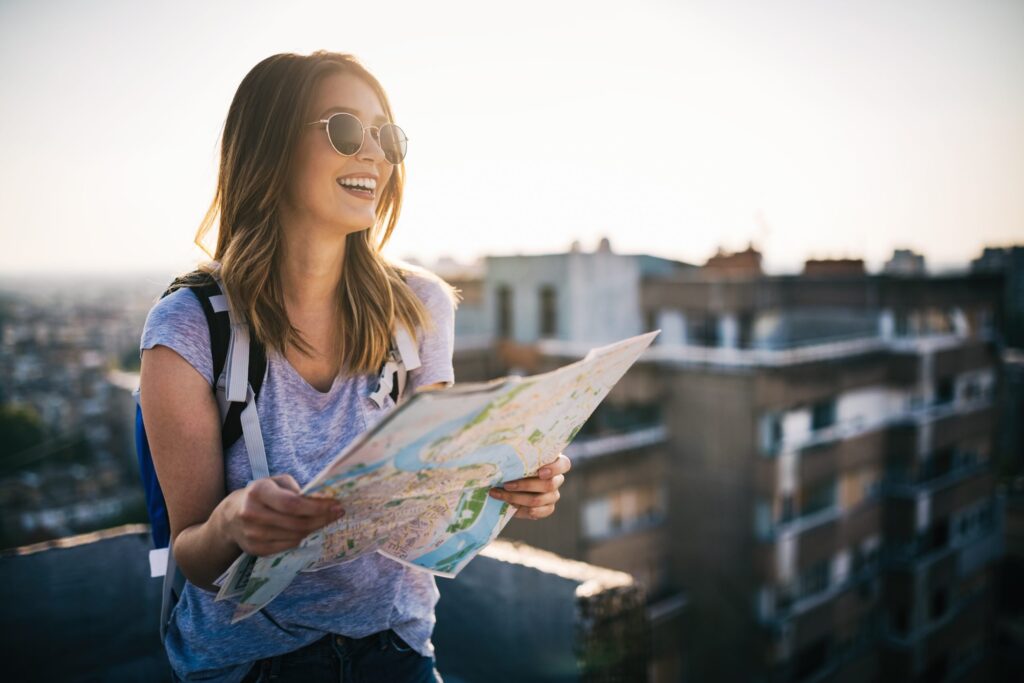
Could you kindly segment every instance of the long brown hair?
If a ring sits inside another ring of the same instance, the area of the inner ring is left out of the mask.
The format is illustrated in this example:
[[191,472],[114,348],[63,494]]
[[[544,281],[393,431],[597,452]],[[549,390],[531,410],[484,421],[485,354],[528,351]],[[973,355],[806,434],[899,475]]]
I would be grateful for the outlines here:
[[[202,242],[215,223],[220,222],[214,258],[233,305],[248,316],[251,331],[265,346],[283,354],[289,345],[310,356],[312,348],[287,318],[279,278],[281,236],[278,221],[278,205],[285,188],[300,130],[317,86],[325,76],[340,72],[357,75],[374,89],[389,120],[395,120],[383,87],[352,54],[317,51],[308,56],[287,53],[274,55],[260,62],[243,79],[229,108],[223,132],[218,182],[213,200],[197,231],[195,242],[208,253]],[[381,190],[374,227],[347,235],[342,273],[337,292],[340,334],[337,365],[352,373],[375,372],[387,354],[393,324],[396,320],[414,334],[417,327],[429,330],[431,322],[423,304],[403,279],[407,270],[385,259],[380,251],[393,233],[400,211],[405,175],[404,163],[394,167],[389,181]],[[206,264],[202,269],[213,270],[216,264]],[[454,302],[455,291],[446,287]]]

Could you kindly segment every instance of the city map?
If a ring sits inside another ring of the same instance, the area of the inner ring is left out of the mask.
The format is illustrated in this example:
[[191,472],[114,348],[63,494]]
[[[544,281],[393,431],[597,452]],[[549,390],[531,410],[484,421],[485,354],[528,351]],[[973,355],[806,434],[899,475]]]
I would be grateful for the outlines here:
[[508,377],[485,383],[464,384],[415,394],[352,442],[332,463],[302,489],[305,495],[334,497],[344,504],[345,516],[305,538],[297,547],[262,558],[243,553],[219,580],[218,600],[238,600],[232,623],[254,614],[285,590],[300,571],[315,571],[375,552],[410,566],[451,579],[500,532],[517,510],[487,495],[490,488],[511,480],[535,476],[541,467],[554,461],[617,382],[655,338],[657,330],[592,350],[583,360],[531,377]]

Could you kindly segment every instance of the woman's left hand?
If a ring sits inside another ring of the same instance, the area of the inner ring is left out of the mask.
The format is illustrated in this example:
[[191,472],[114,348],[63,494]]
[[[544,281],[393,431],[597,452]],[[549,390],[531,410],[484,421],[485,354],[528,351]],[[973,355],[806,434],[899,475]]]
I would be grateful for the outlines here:
[[560,453],[555,461],[542,467],[538,472],[538,476],[520,479],[507,482],[501,487],[492,488],[489,493],[492,497],[510,504],[517,508],[516,518],[536,520],[550,516],[554,511],[556,502],[560,499],[559,489],[565,481],[564,474],[570,470],[571,463],[568,457]]

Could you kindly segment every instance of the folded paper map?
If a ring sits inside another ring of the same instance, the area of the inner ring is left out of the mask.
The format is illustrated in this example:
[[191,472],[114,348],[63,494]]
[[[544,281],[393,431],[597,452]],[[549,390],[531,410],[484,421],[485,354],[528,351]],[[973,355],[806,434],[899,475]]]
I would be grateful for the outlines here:
[[445,577],[453,577],[484,547],[495,538],[517,510],[487,495],[490,488],[508,481],[535,476],[541,467],[554,461],[617,382],[655,338],[657,330],[592,350],[584,359],[543,374],[527,377],[509,377],[485,383],[459,384],[445,389],[416,393],[357,438],[302,490],[305,495],[332,496],[344,505],[345,516],[305,538],[297,547],[264,558],[243,554],[218,581],[218,599],[238,600],[232,624],[258,611],[288,587],[299,571],[316,571],[375,551],[401,563]]

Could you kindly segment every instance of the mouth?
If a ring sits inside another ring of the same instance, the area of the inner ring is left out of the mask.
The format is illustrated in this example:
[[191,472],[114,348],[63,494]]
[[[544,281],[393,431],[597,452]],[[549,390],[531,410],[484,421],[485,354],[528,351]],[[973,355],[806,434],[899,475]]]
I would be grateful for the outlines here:
[[344,177],[336,179],[337,184],[345,191],[350,194],[361,199],[368,200],[373,200],[376,195],[376,187],[377,183],[375,178],[365,177]]

